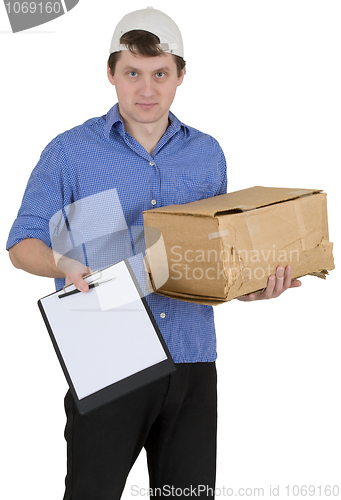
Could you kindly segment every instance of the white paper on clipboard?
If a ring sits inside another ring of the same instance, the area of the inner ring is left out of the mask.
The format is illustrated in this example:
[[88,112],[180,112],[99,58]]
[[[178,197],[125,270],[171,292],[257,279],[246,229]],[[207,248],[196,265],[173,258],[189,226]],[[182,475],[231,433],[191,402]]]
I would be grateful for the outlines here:
[[132,277],[124,261],[101,271],[101,276],[98,280],[99,285],[85,293],[78,293],[59,299],[57,292],[40,300],[51,328],[56,342],[79,400],[127,377],[167,359],[167,356],[139,294]]

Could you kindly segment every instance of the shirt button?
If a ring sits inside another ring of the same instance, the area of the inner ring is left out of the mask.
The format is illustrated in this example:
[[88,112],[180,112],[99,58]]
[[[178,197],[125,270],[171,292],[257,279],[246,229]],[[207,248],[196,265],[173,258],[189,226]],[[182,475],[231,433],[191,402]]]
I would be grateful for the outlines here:
[[149,163],[150,166],[154,166],[155,164],[155,162],[154,164],[151,160]]
[[158,202],[154,199],[152,199],[151,202],[152,205],[156,205],[157,203]]
[[166,314],[165,313],[161,313],[160,316],[161,318],[165,318]]

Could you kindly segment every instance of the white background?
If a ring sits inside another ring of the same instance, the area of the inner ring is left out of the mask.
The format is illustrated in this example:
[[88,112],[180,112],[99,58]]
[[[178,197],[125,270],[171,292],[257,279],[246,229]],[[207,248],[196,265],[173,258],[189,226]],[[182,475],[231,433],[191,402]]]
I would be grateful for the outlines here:
[[[328,195],[330,238],[334,243],[335,262],[338,268],[340,251],[340,91],[341,3],[333,0],[269,0],[217,1],[154,0],[153,6],[164,11],[178,23],[184,37],[187,74],[171,110],[183,121],[216,137],[225,151],[228,167],[229,191],[260,185],[279,187],[324,189]],[[0,496],[7,499],[62,500],[66,465],[63,399],[67,386],[36,304],[37,299],[53,291],[53,280],[29,275],[12,267],[4,248],[11,225],[16,216],[29,175],[46,144],[59,133],[92,117],[104,114],[117,101],[114,89],[106,79],[106,63],[112,33],[116,24],[127,12],[148,6],[142,1],[81,0],[74,9],[59,19],[25,32],[12,34],[4,6],[0,5],[1,99],[2,243],[1,428],[2,474]],[[215,307],[218,342],[219,411],[217,488],[264,488],[264,498],[270,498],[269,487],[280,486],[280,498],[287,498],[286,485],[339,485],[341,494],[340,315],[337,267],[325,281],[305,276],[302,288],[287,291],[280,299],[249,304],[235,301]],[[129,477],[123,499],[132,498],[131,485],[148,488],[145,456],[142,452]]]

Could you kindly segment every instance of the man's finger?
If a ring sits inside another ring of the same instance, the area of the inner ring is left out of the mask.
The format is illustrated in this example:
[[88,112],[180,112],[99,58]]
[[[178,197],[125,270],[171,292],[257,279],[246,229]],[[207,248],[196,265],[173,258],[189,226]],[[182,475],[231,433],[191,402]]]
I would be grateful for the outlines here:
[[297,279],[293,279],[295,280],[292,280],[290,284],[290,288],[297,287],[301,286],[302,284],[303,283],[299,280]]
[[78,274],[71,274],[67,275],[66,280],[66,284],[70,284],[73,283],[76,288],[82,292],[84,292],[88,291],[89,287],[87,283],[83,278],[84,274]]
[[268,278],[267,286],[264,292],[263,291],[261,295],[264,296],[259,298],[262,298],[269,299],[272,297],[274,290],[276,282],[276,277],[272,275]]
[[275,294],[279,295],[281,294],[283,290],[284,280],[284,269],[282,266],[278,266],[276,270],[276,279],[275,283],[274,292]]
[[85,280],[84,282],[84,279],[80,278],[82,279],[77,280],[77,282],[74,282],[76,288],[82,292],[84,292],[88,291],[89,287],[89,286]]
[[290,265],[288,265],[287,267],[286,265],[285,272],[284,285],[284,289],[290,288],[292,281],[292,269]]

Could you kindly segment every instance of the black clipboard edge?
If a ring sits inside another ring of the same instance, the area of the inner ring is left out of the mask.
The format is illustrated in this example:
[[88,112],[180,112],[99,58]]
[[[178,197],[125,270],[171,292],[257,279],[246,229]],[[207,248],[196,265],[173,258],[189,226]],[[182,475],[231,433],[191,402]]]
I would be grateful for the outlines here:
[[124,396],[160,379],[176,371],[176,366],[172,359],[168,359],[147,368],[137,373],[125,378],[86,397],[81,400],[79,400],[70,387],[75,403],[80,414],[83,415],[114,401],[119,398]]
[[129,262],[125,258],[124,262],[139,293],[141,300],[152,323],[161,344],[165,352],[167,359],[138,372],[112,384],[84,398],[80,399],[78,397],[54,336],[53,332],[41,301],[45,298],[63,291],[58,290],[38,300],[38,306],[41,313],[60,364],[68,384],[75,403],[80,414],[83,415],[115,400],[161,378],[175,372],[176,366],[171,356],[165,341],[142,291]]

